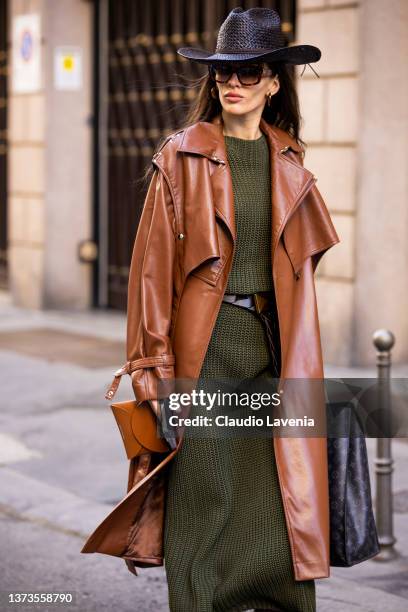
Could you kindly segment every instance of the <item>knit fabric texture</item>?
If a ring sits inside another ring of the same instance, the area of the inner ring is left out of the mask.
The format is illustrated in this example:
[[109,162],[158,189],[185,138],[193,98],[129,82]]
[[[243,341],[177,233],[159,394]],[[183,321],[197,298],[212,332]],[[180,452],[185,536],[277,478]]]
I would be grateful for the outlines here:
[[[204,425],[201,431],[190,434],[186,426],[182,447],[169,465],[164,532],[164,561],[167,579],[170,612],[233,612],[274,607],[295,612],[316,612],[315,580],[295,581],[290,548],[272,438],[230,437],[205,431]],[[263,137],[253,141],[225,137],[231,166],[236,206],[236,216],[239,245],[234,263],[234,275],[229,285],[230,292],[245,293],[271,289],[268,210],[270,206],[269,154]],[[218,379],[244,379],[270,376],[270,355],[262,323],[255,313],[235,305],[222,302],[200,373],[197,389],[207,389],[214,393],[214,381]],[[204,407],[192,405],[190,411],[192,418],[205,412]],[[223,410],[216,404],[210,412],[213,418]],[[259,165],[252,163],[255,155]]]
[[237,239],[232,267],[226,289],[226,293],[253,293],[257,291],[268,291],[273,289],[271,263],[271,187],[269,149],[266,137],[263,132],[260,138],[253,140],[247,140],[235,137],[225,136],[226,149],[231,172],[234,197],[235,219],[237,231]]

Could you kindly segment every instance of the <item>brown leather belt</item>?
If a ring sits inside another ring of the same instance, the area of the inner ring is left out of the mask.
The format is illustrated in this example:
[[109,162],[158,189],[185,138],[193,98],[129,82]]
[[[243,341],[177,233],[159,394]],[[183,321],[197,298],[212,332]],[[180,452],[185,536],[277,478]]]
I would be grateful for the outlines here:
[[272,292],[268,291],[264,292],[258,292],[251,294],[245,294],[225,293],[223,299],[224,302],[248,309],[258,314],[267,310],[272,296]]

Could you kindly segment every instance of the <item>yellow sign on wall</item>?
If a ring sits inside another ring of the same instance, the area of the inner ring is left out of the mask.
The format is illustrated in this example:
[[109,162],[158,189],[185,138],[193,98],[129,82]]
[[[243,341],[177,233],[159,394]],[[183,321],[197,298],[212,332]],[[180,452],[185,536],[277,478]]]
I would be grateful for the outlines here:
[[80,47],[56,47],[54,54],[54,84],[56,89],[61,90],[79,90],[82,86],[82,55]]

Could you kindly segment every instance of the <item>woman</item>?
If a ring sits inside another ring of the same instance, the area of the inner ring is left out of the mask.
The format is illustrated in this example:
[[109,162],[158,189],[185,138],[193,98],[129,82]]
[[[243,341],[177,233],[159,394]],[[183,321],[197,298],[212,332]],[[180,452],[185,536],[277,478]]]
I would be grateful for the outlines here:
[[[111,400],[123,374],[130,374],[137,402],[147,401],[164,424],[156,388],[157,379],[198,378],[200,388],[214,378],[256,379],[272,377],[324,378],[313,276],[320,257],[339,240],[321,196],[314,185],[315,177],[303,167],[298,135],[299,117],[296,93],[286,63],[302,64],[319,60],[321,51],[311,46],[284,47],[279,16],[273,9],[232,10],[218,32],[216,54],[190,48],[178,49],[181,55],[209,65],[210,70],[190,116],[190,125],[169,136],[153,157],[154,168],[135,242],[129,278],[127,363],[118,371],[106,397]],[[309,612],[316,609],[314,578],[329,576],[329,551],[327,451],[325,438],[240,438],[184,435],[168,455],[147,452],[131,462],[127,495],[89,537],[81,552],[100,552],[125,558],[129,569],[165,564],[171,612],[237,611],[251,609]],[[297,403],[323,411],[325,401],[313,396],[313,401],[302,396]],[[272,327],[253,310],[262,302],[272,314]],[[202,408],[192,406],[190,416],[202,413]]]
[[[290,549],[273,449],[269,438],[217,439],[207,435],[198,440],[186,434],[183,446],[170,467],[166,509],[164,552],[169,591],[170,608],[173,612],[192,611],[266,609],[308,612],[316,609],[314,580],[295,581],[292,570]],[[266,137],[259,127],[261,116],[273,124],[280,118],[280,127],[290,130],[298,138],[299,115],[296,93],[284,60],[314,61],[318,53],[314,48],[307,49],[297,58],[298,49],[255,53],[253,59],[234,57],[235,52],[246,53],[238,45],[267,49],[280,46],[277,13],[269,9],[251,9],[245,12],[239,8],[233,10],[220,28],[215,55],[188,48],[179,49],[181,56],[209,64],[209,74],[193,107],[188,124],[210,120],[220,112],[228,160],[233,182],[237,243],[225,293],[200,373],[199,387],[205,388],[205,380],[229,377],[241,380],[279,374],[276,368],[278,352],[268,341],[263,324],[255,312],[241,303],[250,305],[254,293],[261,293],[273,301],[273,283],[271,263],[271,207],[269,146]],[[201,405],[191,411],[191,417],[204,413]]]

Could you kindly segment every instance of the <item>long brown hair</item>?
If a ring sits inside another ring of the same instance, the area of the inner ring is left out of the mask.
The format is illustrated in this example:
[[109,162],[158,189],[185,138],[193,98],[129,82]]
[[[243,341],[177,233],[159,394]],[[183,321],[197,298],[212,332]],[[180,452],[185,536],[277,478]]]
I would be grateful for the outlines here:
[[[276,94],[272,95],[271,105],[265,104],[262,116],[267,122],[284,130],[305,148],[306,144],[299,136],[301,118],[298,97],[295,84],[295,71],[293,65],[281,62],[264,62],[272,71],[274,76],[278,75],[280,87]],[[211,120],[222,112],[222,106],[218,97],[212,97],[211,90],[216,84],[208,73],[196,79],[189,79],[184,75],[178,75],[189,83],[188,88],[198,91],[187,109],[186,118],[182,125],[173,131],[184,129],[199,121],[211,122]],[[150,162],[142,177],[143,182],[148,181],[153,171],[152,163]],[[156,152],[167,138],[163,136],[157,144]]]

